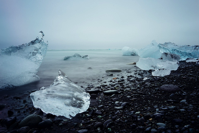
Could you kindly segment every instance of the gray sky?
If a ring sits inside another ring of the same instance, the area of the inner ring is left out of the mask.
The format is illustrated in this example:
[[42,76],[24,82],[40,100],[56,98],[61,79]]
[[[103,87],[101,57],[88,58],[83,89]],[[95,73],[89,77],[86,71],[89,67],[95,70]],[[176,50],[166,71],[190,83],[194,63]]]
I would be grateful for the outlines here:
[[152,40],[156,40],[158,43],[162,43],[170,41],[180,45],[199,45],[199,0],[31,0],[0,0],[0,48],[5,48],[12,45],[18,45],[29,42],[39,35],[39,31],[42,30],[45,34],[45,40],[49,42],[49,49],[80,49],[84,48],[88,49],[107,48],[121,48],[124,46],[128,46],[134,48],[141,48],[151,43]]

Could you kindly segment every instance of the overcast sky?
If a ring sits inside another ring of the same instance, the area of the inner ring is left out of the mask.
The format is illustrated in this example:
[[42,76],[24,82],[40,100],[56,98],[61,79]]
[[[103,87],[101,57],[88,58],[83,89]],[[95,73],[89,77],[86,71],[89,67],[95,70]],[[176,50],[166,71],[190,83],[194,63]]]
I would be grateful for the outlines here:
[[128,46],[134,48],[140,48],[150,44],[152,40],[156,40],[158,43],[173,42],[179,45],[199,45],[199,0],[0,0],[0,48],[5,48],[12,45],[18,45],[29,42],[39,35],[39,31],[42,30],[45,34],[44,40],[49,42],[49,49],[80,49],[84,48],[88,49],[107,48],[121,48],[124,46]]

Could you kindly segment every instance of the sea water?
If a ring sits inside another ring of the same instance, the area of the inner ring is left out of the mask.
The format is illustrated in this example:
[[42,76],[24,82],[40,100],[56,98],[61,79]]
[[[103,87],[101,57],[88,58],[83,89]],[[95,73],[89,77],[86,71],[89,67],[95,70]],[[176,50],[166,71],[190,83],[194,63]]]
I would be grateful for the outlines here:
[[[56,76],[57,76],[58,70],[62,70],[70,80],[80,86],[85,86],[89,84],[96,83],[97,79],[101,79],[105,77],[106,77],[106,70],[109,69],[115,68],[123,70],[123,71],[127,69],[135,69],[134,65],[130,65],[128,64],[134,62],[138,61],[138,57],[136,56],[122,56],[122,50],[71,50],[57,51],[49,50],[46,54],[37,74],[40,77],[40,81],[22,86],[5,90],[1,90],[1,94],[10,93],[21,93],[34,91],[39,89],[42,87],[47,87],[52,84]],[[84,55],[88,55],[89,59],[82,59],[62,60],[67,56],[71,56],[75,54],[76,52],[82,56]]]

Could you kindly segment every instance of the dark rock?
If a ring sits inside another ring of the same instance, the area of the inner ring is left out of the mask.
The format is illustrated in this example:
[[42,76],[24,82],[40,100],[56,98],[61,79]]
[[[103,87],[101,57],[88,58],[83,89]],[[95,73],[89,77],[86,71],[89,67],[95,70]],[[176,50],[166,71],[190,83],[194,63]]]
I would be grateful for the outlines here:
[[38,127],[43,128],[47,128],[48,127],[49,128],[52,124],[52,120],[48,119],[47,120],[41,121],[38,125]]
[[134,123],[132,125],[131,123],[131,128],[134,129],[138,126]]
[[94,126],[95,128],[103,126],[102,125],[102,123],[100,122],[95,122]]
[[119,92],[116,90],[106,90],[108,91],[103,91],[104,94],[111,94]]
[[13,111],[9,110],[8,111],[8,116],[10,117],[15,113]]
[[4,109],[5,107],[5,105],[4,104],[0,104],[0,111]]
[[103,105],[99,105],[98,108],[103,108]]
[[123,70],[117,69],[108,69],[110,70],[106,70],[106,72],[121,72]]
[[145,129],[145,132],[150,132],[151,131],[151,127],[149,127]]
[[24,126],[26,127],[22,127],[17,131],[20,133],[29,133],[27,132],[31,129],[30,128],[29,126]]
[[95,114],[101,115],[103,113],[101,111],[97,110],[96,109]]
[[97,93],[101,91],[98,89],[90,89],[92,90],[87,90],[87,92],[92,93]]
[[180,119],[173,119],[173,123],[174,122],[178,124],[182,123],[182,120]]
[[79,132],[77,133],[87,133],[88,131],[88,129],[82,129],[77,131]]
[[177,86],[172,84],[165,84],[161,86],[160,89],[161,90],[167,92],[175,92],[180,90],[181,89]]
[[109,125],[113,122],[112,119],[110,119],[106,120],[103,124],[103,125],[105,128],[109,127]]
[[7,126],[9,127],[11,125],[16,121],[16,117],[10,117],[5,119],[7,120],[5,121]]
[[19,123],[19,127],[27,126],[32,127],[34,127],[38,125],[38,123],[42,121],[42,119],[39,115],[33,114],[30,115],[26,117]]
[[123,106],[118,106],[120,107],[116,107],[114,108],[118,110],[123,109]]

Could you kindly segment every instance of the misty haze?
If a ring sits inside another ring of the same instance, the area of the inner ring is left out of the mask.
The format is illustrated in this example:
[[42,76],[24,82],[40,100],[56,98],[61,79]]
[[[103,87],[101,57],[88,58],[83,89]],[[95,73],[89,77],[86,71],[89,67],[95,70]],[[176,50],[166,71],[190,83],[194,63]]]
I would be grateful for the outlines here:
[[37,0],[32,1],[22,0],[0,0],[0,47],[0,132],[33,133],[76,133],[103,133],[158,132],[199,132],[199,112],[198,108],[199,92],[199,16],[199,0],[194,0],[190,1],[186,0],[169,0],[165,1],[151,0],[142,0],[138,1],[134,0],[102,0],[98,1],[90,0],[61,1]]

